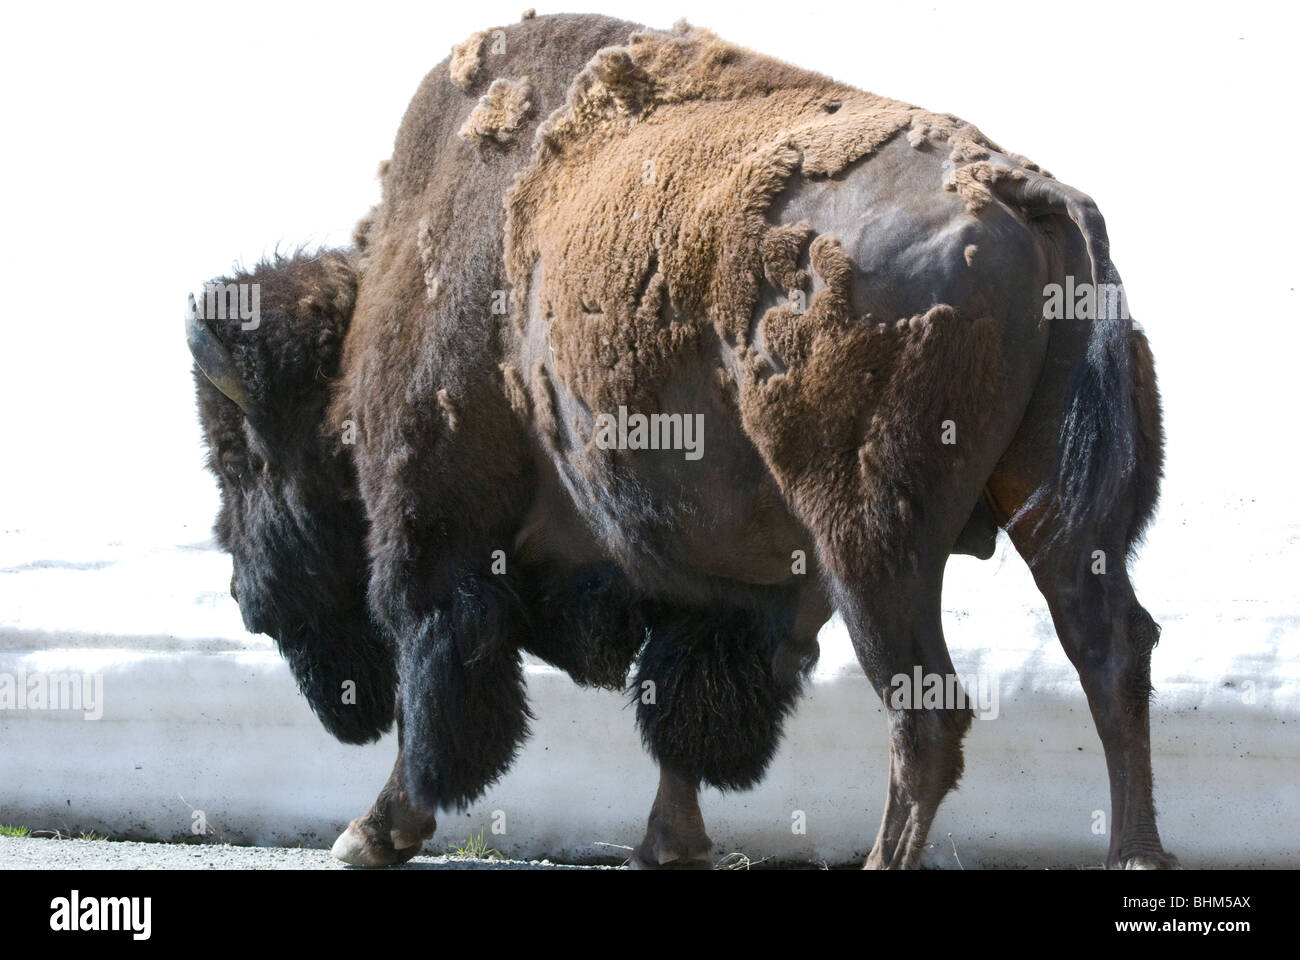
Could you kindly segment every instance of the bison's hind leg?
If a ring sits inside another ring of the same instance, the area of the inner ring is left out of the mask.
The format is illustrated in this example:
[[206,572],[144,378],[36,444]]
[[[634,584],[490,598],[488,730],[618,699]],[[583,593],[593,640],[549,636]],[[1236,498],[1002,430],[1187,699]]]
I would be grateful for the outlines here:
[[1178,859],[1164,850],[1157,829],[1150,750],[1149,705],[1151,694],[1151,656],[1161,629],[1136,599],[1128,573],[1122,523],[1109,532],[1067,531],[1045,546],[1043,536],[1033,532],[1035,516],[1009,530],[1014,544],[1029,563],[1038,588],[1047,601],[1061,645],[1077,671],[1105,752],[1111,792],[1110,840],[1107,863],[1109,869],[1177,868]]
[[[1037,585],[1048,604],[1060,642],[1079,675],[1106,756],[1112,805],[1108,862],[1110,868],[1177,867],[1177,859],[1164,850],[1156,826],[1150,746],[1151,657],[1160,629],[1135,596],[1126,561],[1155,507],[1161,464],[1161,425],[1153,362],[1144,335],[1126,323],[1132,369],[1133,462],[1126,472],[1124,458],[1111,452],[1112,433],[1122,430],[1124,424],[1103,412],[1124,405],[1073,391],[1077,369],[1095,353],[1067,329],[1051,348],[1057,359],[1037,391],[1021,431],[990,478],[987,489],[1016,548],[1029,565]],[[1092,478],[1091,495],[1071,513],[1060,506],[1061,476]],[[1094,355],[1113,361],[1119,351],[1107,349]],[[1096,491],[1109,486],[1115,491],[1106,497]],[[1060,438],[1063,432],[1072,440],[1068,448]],[[1083,333],[1091,333],[1096,324],[1090,321]],[[1043,442],[1056,433],[1056,443]]]
[[[932,819],[945,795],[955,787],[963,771],[962,740],[973,718],[964,691],[956,677],[942,632],[940,594],[942,567],[935,571],[884,576],[860,576],[847,583],[835,577],[836,595],[858,658],[870,682],[887,709],[890,733],[889,783],[882,823],[865,865],[877,869],[919,868]],[[939,691],[934,699],[927,695],[927,689]]]
[[[1151,693],[1151,656],[1161,630],[1134,595],[1125,564],[1122,544],[1099,545],[1100,540],[1063,538],[1044,555],[1038,553],[1032,566],[1036,583],[1047,600],[1059,638],[1080,677],[1107,760],[1112,806],[1107,867],[1128,869],[1177,868],[1177,858],[1163,850],[1156,824],[1149,736],[1149,704]],[[1015,537],[1017,545],[1028,556],[1035,555],[1023,538]]]

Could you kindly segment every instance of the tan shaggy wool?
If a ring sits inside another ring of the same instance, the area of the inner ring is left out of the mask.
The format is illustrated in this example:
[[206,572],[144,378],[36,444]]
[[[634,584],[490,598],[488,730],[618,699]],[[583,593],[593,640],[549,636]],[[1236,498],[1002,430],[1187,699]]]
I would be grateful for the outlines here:
[[480,70],[483,43],[489,35],[489,31],[477,31],[460,44],[453,47],[449,64],[449,72],[451,81],[463,89],[468,89]]
[[467,118],[458,134],[462,139],[481,141],[493,140],[500,143],[510,142],[532,110],[532,89],[528,77],[515,80],[496,79]]
[[[673,33],[637,32],[626,46],[602,50],[575,80],[566,103],[538,128],[534,162],[518,178],[508,196],[507,260],[516,317],[521,320],[534,263],[541,258],[549,267],[536,294],[553,312],[551,335],[559,373],[580,396],[597,406],[628,397],[699,335],[690,323],[664,325],[659,318],[664,297],[688,318],[707,317],[724,340],[743,345],[750,339],[751,316],[764,278],[787,289],[801,285],[794,266],[805,234],[796,226],[773,226],[764,218],[771,201],[797,170],[812,177],[835,174],[908,128],[975,160],[998,148],[965,122],[855,89],[725,42],[705,29]],[[993,168],[953,182],[970,203],[979,204]]]

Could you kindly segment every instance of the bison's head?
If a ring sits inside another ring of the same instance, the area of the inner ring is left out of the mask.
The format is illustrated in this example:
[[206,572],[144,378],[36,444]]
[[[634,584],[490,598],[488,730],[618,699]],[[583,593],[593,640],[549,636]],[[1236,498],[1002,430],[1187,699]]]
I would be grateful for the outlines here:
[[356,294],[356,276],[346,253],[326,251],[279,258],[207,285],[204,298],[190,307],[186,332],[193,357],[199,412],[208,448],[208,465],[220,482],[221,508],[215,526],[216,539],[233,557],[232,590],[248,630],[272,635],[319,718],[333,735],[346,742],[367,742],[390,727],[394,714],[395,672],[391,649],[369,617],[366,602],[365,522],[345,439],[326,426],[326,412]]

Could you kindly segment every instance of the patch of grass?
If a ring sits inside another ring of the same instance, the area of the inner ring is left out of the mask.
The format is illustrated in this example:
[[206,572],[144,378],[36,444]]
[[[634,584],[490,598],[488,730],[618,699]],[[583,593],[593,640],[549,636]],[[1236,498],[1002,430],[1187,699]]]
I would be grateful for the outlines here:
[[23,838],[31,836],[29,828],[22,826],[12,826],[0,825],[0,837],[6,837]]
[[503,855],[495,849],[488,847],[482,830],[476,835],[471,835],[464,845],[449,850],[446,855],[474,859],[488,860],[497,859],[504,859]]
[[109,841],[110,837],[96,833],[92,830],[83,830],[75,837],[70,830],[65,833],[62,829],[38,831],[31,836],[43,836],[58,840],[67,841],[77,840],[85,842],[100,841]]
[[634,848],[626,845],[600,841],[596,841],[593,845],[595,846],[626,851],[628,855],[618,862],[609,864],[610,865],[626,867],[630,866],[632,859],[632,855]]
[[716,863],[713,869],[718,870],[749,870],[762,864],[772,858],[766,857],[757,860],[753,860],[742,852],[736,851],[725,855]]

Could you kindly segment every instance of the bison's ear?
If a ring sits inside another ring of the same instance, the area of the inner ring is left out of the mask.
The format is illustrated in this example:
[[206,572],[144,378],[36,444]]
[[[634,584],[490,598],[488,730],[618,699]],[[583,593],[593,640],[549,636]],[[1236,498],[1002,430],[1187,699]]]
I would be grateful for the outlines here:
[[263,261],[255,268],[205,284],[203,302],[196,302],[187,318],[187,339],[196,364],[207,379],[240,409],[259,433],[275,434],[277,425],[301,427],[303,414],[313,414],[327,394],[327,383],[337,375],[342,349],[357,293],[356,273],[347,252],[326,250]]

